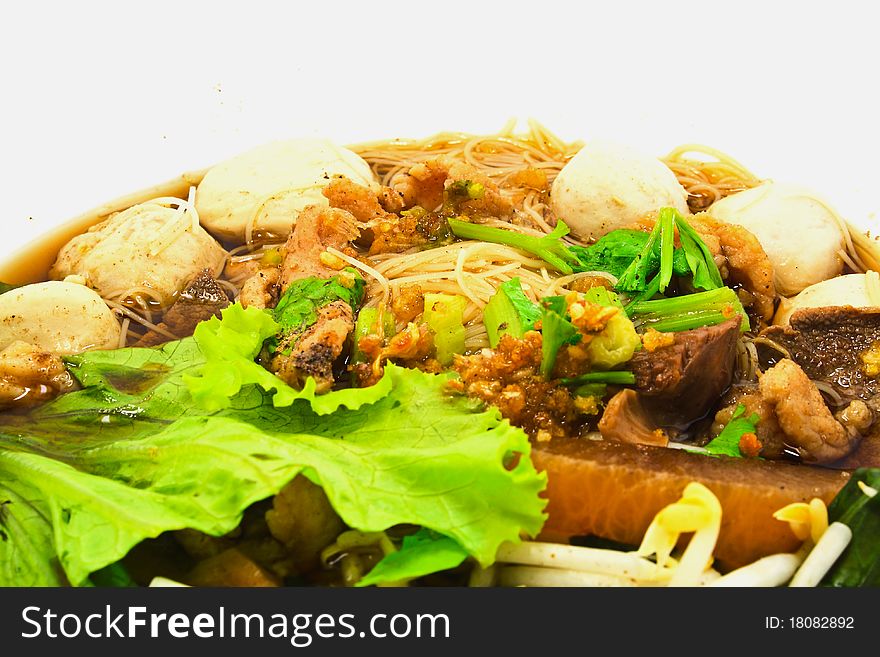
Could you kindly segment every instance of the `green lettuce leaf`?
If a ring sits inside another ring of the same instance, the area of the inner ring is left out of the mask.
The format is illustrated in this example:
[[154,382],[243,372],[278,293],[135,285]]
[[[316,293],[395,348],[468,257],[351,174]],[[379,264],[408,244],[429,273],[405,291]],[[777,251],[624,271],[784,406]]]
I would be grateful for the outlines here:
[[209,410],[192,403],[189,379],[203,377],[212,361],[248,372],[242,361],[260,344],[263,312],[232,310],[201,331],[203,340],[185,339],[159,348],[90,352],[69,359],[72,371],[85,388],[61,397],[27,416],[0,415],[0,585],[86,584],[90,574],[118,561],[138,542],[170,530],[191,528],[217,536],[234,529],[248,505],[274,494],[300,472],[324,489],[335,509],[351,528],[377,532],[401,523],[421,525],[453,539],[481,563],[491,563],[500,542],[538,533],[543,522],[545,477],[534,471],[525,434],[502,420],[498,412],[447,392],[447,377],[387,366],[383,389],[348,390],[312,399],[290,399],[287,406],[277,406],[280,384],[253,376],[268,384],[265,391],[243,379],[222,407]]
[[232,398],[247,384],[256,384],[268,392],[273,392],[272,401],[276,407],[290,406],[295,400],[307,400],[315,412],[321,415],[333,413],[341,406],[354,409],[385,396],[390,391],[390,381],[383,378],[373,387],[362,389],[345,389],[322,395],[315,394],[316,382],[310,377],[301,391],[296,390],[254,361],[262,348],[264,341],[275,336],[282,327],[267,313],[254,308],[244,308],[239,304],[233,304],[222,311],[222,320],[215,317],[197,326],[193,338],[204,357],[203,363],[182,378],[193,401],[204,410],[213,411],[229,407]]
[[415,534],[405,537],[400,550],[387,555],[356,584],[360,587],[409,580],[429,574],[457,567],[468,557],[468,553],[453,539],[422,528]]
[[876,490],[880,490],[880,468],[856,470],[850,480],[835,498],[829,508],[829,522],[840,522],[848,526],[854,534],[849,545],[822,581],[820,585],[836,587],[871,586],[875,587],[880,586],[880,494],[870,497],[863,492],[857,483],[861,482]]

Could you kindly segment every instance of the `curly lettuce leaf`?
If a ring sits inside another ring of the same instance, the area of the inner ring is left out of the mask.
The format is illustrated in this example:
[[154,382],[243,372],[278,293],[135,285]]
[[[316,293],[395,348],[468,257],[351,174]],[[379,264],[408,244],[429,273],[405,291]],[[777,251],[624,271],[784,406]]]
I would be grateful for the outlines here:
[[[265,391],[244,381],[224,409],[206,410],[194,404],[185,380],[214,359],[237,363],[230,355],[236,344],[240,360],[260,340],[260,318],[233,310],[232,324],[242,330],[227,336],[225,353],[221,344],[187,339],[158,348],[85,353],[70,360],[84,390],[65,395],[27,417],[0,416],[0,585],[86,584],[90,574],[119,560],[137,543],[166,531],[190,527],[217,536],[234,529],[248,505],[274,494],[300,472],[325,489],[332,505],[349,526],[365,531],[380,531],[401,523],[421,525],[453,539],[481,563],[491,563],[500,542],[538,533],[543,523],[545,477],[536,472],[530,460],[527,436],[501,419],[496,409],[482,410],[471,401],[447,394],[447,377],[387,366],[385,395],[371,388],[346,391],[351,407],[333,401],[334,411],[322,414],[306,398],[278,407],[271,383]],[[224,328],[213,325],[211,338]]]
[[287,407],[297,400],[307,400],[318,415],[333,413],[341,406],[353,409],[382,397],[390,391],[390,382],[384,378],[372,387],[363,389],[346,389],[322,395],[315,394],[316,384],[313,378],[309,378],[302,390],[296,390],[254,361],[266,340],[274,337],[283,328],[267,313],[255,308],[245,308],[236,303],[223,310],[221,319],[215,317],[198,325],[193,337],[204,358],[203,364],[192,373],[185,374],[183,380],[194,402],[205,411],[214,411],[229,407],[233,397],[249,384],[257,384],[265,391],[273,393],[272,402],[277,407]]

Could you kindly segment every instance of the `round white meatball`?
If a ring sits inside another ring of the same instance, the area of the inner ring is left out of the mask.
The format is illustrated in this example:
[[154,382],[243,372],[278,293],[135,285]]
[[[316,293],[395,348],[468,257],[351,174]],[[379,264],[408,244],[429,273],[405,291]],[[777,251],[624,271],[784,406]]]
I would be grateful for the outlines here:
[[43,350],[59,354],[73,354],[89,349],[117,348],[120,338],[121,328],[118,320],[98,294],[84,285],[59,281],[49,281],[28,285],[14,289],[0,295],[0,351],[16,341],[26,342]]
[[595,240],[612,231],[632,224],[649,213],[665,207],[673,207],[684,215],[688,215],[687,194],[670,169],[657,158],[644,155],[629,147],[611,142],[591,141],[574,156],[561,171],[551,187],[551,204],[555,215],[569,226],[574,236],[586,240]]
[[809,286],[841,274],[843,264],[837,252],[843,247],[843,234],[833,211],[811,191],[794,185],[772,182],[766,182],[754,188],[734,194],[718,201],[709,208],[707,213],[718,220],[743,226],[757,237],[773,266],[777,291],[785,297],[797,294]]
[[858,308],[878,307],[878,299],[872,299],[868,286],[868,274],[849,274],[836,277],[817,283],[806,288],[797,295],[789,299],[783,299],[774,317],[774,324],[787,325],[793,313],[801,309],[808,308],[850,306]]
[[252,234],[263,232],[286,238],[300,211],[310,204],[329,205],[321,191],[334,176],[343,175],[360,185],[373,186],[374,178],[369,165],[354,152],[323,139],[297,139],[267,144],[217,165],[209,170],[197,189],[196,206],[203,224],[210,232],[222,239],[242,243]]
[[205,268],[217,273],[225,259],[225,252],[216,240],[197,224],[193,225],[192,214],[155,202],[146,202],[114,215],[83,234],[76,236],[62,248],[49,274],[53,279],[63,279],[71,275],[79,276],[105,299],[123,299],[133,290],[150,297],[164,307],[170,305],[184,286]]

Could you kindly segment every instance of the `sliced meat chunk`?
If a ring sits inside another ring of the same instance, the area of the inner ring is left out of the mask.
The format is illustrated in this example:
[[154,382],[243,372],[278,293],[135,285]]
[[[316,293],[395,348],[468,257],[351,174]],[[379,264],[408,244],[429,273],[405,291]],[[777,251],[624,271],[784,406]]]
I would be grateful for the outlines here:
[[371,189],[357,184],[345,177],[339,177],[333,179],[321,192],[327,198],[331,207],[347,211],[353,215],[357,221],[365,223],[384,216],[388,214],[379,201],[376,195]]
[[776,290],[772,263],[758,240],[751,232],[741,226],[715,220],[705,215],[698,215],[689,219],[694,229],[701,234],[708,245],[712,242],[704,237],[708,234],[717,240],[719,252],[726,259],[727,279],[729,283],[741,285],[749,296],[742,301],[757,317],[765,322],[770,322],[775,308]]
[[[463,214],[473,218],[487,217],[506,218],[513,214],[513,204],[500,193],[498,185],[487,176],[471,165],[445,156],[441,156],[415,165],[394,185],[394,189],[401,194],[407,207],[418,205],[429,211],[437,210],[445,203],[451,204],[450,213]],[[468,195],[463,185],[455,185],[469,183],[480,186],[480,193]],[[459,188],[465,193],[456,193]]]
[[650,351],[646,349],[635,353],[630,363],[643,406],[658,426],[683,428],[706,415],[731,384],[735,370],[736,350],[740,320],[738,316],[717,325],[674,333],[674,343]]
[[339,270],[327,264],[333,260],[324,255],[330,247],[341,250],[358,237],[360,233],[355,216],[345,210],[310,205],[301,212],[293,231],[287,241],[284,248],[285,255],[281,267],[280,284],[282,291],[294,280],[314,276],[321,278],[329,278],[337,274]]
[[836,461],[846,456],[857,446],[863,431],[869,427],[873,419],[865,403],[858,400],[852,402],[842,418],[845,424],[834,417],[826,405],[817,387],[797,364],[785,358],[764,374],[759,381],[762,398],[773,406],[779,425],[791,444],[805,461],[825,463]]
[[67,370],[61,357],[38,348],[25,342],[17,341],[5,348],[0,354],[0,409],[9,408],[27,408],[50,400],[59,394],[76,388],[74,380]]
[[[760,336],[771,340],[785,349],[789,358],[800,366],[809,378],[830,384],[845,402],[860,399],[867,402],[880,395],[880,379],[870,365],[871,357],[880,350],[880,308],[854,308],[850,306],[800,309],[791,316],[789,326],[772,326],[761,332]],[[772,364],[779,356],[778,352],[759,344],[758,354],[764,364]]]
[[665,446],[668,442],[668,436],[662,429],[658,428],[654,420],[643,407],[640,394],[631,389],[626,389],[617,393],[608,403],[598,426],[600,432],[605,439],[625,443]]
[[239,300],[244,307],[252,307],[263,309],[274,307],[277,303],[280,291],[281,268],[276,266],[260,268],[242,284]]
[[354,328],[354,310],[344,301],[336,300],[318,309],[316,322],[303,332],[287,337],[288,342],[281,341],[270,363],[270,369],[291,386],[301,388],[309,376],[313,376],[317,384],[317,392],[327,392],[334,384],[333,363],[341,354],[346,345],[349,334]]
[[[205,269],[186,285],[175,302],[164,315],[163,320],[158,326],[180,338],[192,335],[198,323],[220,315],[221,310],[229,306],[229,300],[225,291],[213,277],[209,270]],[[134,346],[149,347],[167,342],[169,338],[158,331],[150,330]]]

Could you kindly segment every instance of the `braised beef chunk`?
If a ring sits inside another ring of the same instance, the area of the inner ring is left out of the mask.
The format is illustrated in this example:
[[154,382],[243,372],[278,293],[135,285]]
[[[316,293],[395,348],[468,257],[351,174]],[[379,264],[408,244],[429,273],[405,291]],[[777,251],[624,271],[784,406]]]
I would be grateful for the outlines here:
[[658,426],[684,427],[705,416],[731,384],[735,370],[736,344],[739,333],[740,318],[738,316],[720,324],[676,333],[674,343],[650,351],[646,349],[635,353],[630,363],[643,406]]
[[[204,269],[182,290],[178,298],[165,314],[163,320],[158,326],[179,337],[191,336],[198,323],[220,315],[220,311],[229,305],[229,300],[224,289],[213,277],[208,269]],[[150,330],[134,345],[140,347],[149,347],[167,342],[170,338],[156,331]]]
[[631,389],[626,389],[617,393],[608,403],[598,426],[600,432],[605,439],[626,443],[665,446],[668,441],[667,435],[662,429],[658,428],[654,420],[644,408],[642,404],[643,396]]
[[[772,326],[761,332],[760,337],[766,337],[786,349],[790,358],[801,367],[810,379],[829,383],[846,402],[857,398],[868,402],[880,393],[877,368],[880,357],[880,309],[857,309],[849,306],[801,309],[793,314],[788,327]],[[760,344],[759,357],[765,367],[781,357],[781,353]]]

